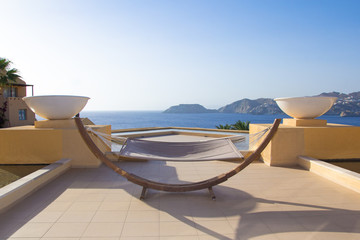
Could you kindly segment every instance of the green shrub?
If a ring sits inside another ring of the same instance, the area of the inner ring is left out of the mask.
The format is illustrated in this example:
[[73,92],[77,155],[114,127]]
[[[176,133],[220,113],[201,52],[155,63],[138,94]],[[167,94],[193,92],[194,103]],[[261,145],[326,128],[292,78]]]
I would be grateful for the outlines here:
[[249,130],[249,127],[250,121],[242,122],[244,121],[239,120],[234,124],[230,124],[229,126],[229,124],[216,126],[217,129],[221,129],[236,130]]
[[215,127],[218,129],[225,129],[229,130],[233,127],[232,126],[228,124],[224,125],[219,124],[221,125]]
[[232,124],[233,129],[236,130],[249,130],[249,127],[250,121],[242,122],[244,121],[239,120],[234,124]]

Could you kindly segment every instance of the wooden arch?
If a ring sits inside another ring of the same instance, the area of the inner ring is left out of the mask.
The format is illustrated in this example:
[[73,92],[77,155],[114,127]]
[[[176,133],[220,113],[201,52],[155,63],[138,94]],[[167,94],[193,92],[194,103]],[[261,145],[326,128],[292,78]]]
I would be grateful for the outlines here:
[[75,121],[81,136],[89,148],[96,157],[100,159],[103,163],[128,180],[134,183],[143,187],[142,193],[140,199],[144,199],[147,188],[163,191],[172,192],[183,192],[194,191],[204,189],[208,189],[211,195],[212,199],[215,199],[215,196],[213,192],[212,187],[226,181],[229,178],[233,176],[238,173],[249,165],[252,161],[259,159],[261,153],[266,147],[269,143],[275,134],[279,126],[281,119],[276,119],[273,124],[270,131],[256,150],[240,164],[229,172],[221,174],[215,177],[202,181],[192,183],[180,184],[170,184],[157,182],[149,180],[128,172],[122,169],[116,165],[110,160],[104,154],[97,146],[93,141],[87,132],[80,118],[74,117]]

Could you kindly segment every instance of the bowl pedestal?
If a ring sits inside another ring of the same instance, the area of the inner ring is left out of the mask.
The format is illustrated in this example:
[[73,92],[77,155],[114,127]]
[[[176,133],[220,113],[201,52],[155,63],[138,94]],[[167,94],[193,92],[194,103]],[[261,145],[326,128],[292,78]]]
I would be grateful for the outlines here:
[[[318,159],[354,159],[360,157],[360,143],[359,139],[360,133],[360,127],[347,125],[329,123],[325,126],[290,126],[285,124],[281,124],[275,135],[265,150],[263,151],[261,156],[265,164],[272,166],[294,166],[298,164],[299,156],[306,156]],[[249,136],[251,141],[252,134],[257,133],[268,128],[272,124],[250,124]],[[259,141],[249,150],[253,150],[257,148],[261,141]],[[304,119],[303,123],[311,120]]]
[[301,126],[327,126],[327,120],[319,119],[300,119],[288,118],[284,118],[283,121],[283,125],[294,126],[294,127]]
[[37,128],[44,128],[63,129],[77,129],[74,119],[66,119],[64,120],[47,120],[35,121],[34,123],[34,127]]

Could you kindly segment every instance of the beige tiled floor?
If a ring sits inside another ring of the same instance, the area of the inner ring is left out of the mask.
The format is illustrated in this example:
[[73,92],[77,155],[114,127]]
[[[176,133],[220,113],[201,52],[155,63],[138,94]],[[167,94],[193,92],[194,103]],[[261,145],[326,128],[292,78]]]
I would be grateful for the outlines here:
[[[271,240],[294,239],[327,239],[360,239],[360,194],[346,189],[318,176],[299,168],[284,168],[268,167],[261,163],[254,163],[240,173],[219,186],[213,187],[218,200],[212,202],[206,190],[187,193],[166,193],[150,190],[145,201],[138,200],[142,188],[127,181],[104,166],[97,169],[72,169],[5,212],[0,215],[0,240],[7,239],[48,240],[63,239],[69,240],[102,239],[132,240],[139,239],[151,240],[180,239],[186,240],[229,239],[267,239]],[[188,182],[213,176],[231,169],[237,164],[226,162],[196,163],[173,163],[154,162],[150,163],[120,163],[121,166],[137,174],[161,181]]]

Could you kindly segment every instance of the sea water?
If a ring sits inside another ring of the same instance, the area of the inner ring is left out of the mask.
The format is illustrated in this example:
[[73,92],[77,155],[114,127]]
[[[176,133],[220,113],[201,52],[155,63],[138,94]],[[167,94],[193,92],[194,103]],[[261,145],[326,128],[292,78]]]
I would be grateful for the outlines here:
[[[103,125],[112,125],[112,129],[140,128],[145,127],[188,127],[211,128],[215,128],[219,125],[232,124],[239,120],[244,121],[250,121],[250,123],[272,123],[277,118],[290,118],[286,115],[256,115],[232,113],[212,113],[190,114],[163,113],[160,111],[85,111],[81,113],[81,117],[87,117],[96,124]],[[331,123],[360,126],[360,117],[344,117],[329,115],[323,115],[318,119],[324,119]]]

